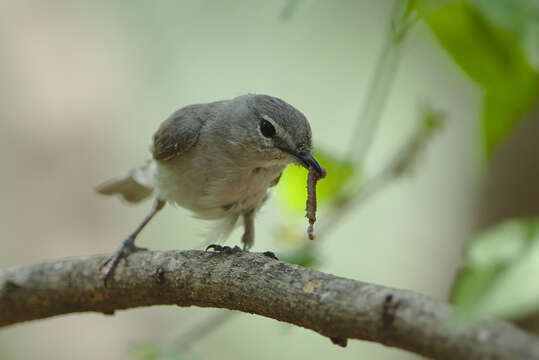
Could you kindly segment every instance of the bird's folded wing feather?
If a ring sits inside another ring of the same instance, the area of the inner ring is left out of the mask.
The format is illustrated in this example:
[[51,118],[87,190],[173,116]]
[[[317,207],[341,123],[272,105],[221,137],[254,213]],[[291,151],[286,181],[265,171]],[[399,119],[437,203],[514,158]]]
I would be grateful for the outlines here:
[[193,105],[185,107],[179,110],[162,123],[160,127],[153,137],[153,144],[151,148],[152,153],[155,160],[164,161],[172,159],[179,155],[188,151],[191,147],[195,145],[199,138],[200,130],[206,121],[208,114],[207,104],[202,104],[198,105]]

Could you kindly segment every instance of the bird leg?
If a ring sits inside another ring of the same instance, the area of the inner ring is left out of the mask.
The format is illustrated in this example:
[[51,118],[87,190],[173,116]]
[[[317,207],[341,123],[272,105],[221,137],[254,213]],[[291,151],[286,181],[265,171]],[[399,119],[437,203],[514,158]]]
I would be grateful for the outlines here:
[[104,286],[107,287],[107,281],[112,275],[119,262],[122,258],[126,258],[132,253],[139,251],[144,251],[148,249],[144,248],[138,247],[134,244],[135,239],[142,230],[157,213],[165,206],[166,202],[157,198],[151,211],[138,226],[123,242],[119,250],[117,251],[111,256],[101,265],[100,269],[101,269],[108,265],[107,271],[106,271],[104,279]]
[[242,237],[241,241],[243,245],[243,251],[247,251],[253,246],[254,242],[254,218],[255,210],[250,210],[243,214],[244,226],[244,233]]

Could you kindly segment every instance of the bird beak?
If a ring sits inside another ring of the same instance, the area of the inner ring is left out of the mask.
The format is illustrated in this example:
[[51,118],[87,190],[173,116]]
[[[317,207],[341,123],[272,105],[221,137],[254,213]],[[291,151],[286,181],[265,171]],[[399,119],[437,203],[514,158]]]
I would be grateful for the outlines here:
[[319,163],[310,151],[309,152],[301,153],[296,155],[296,156],[300,161],[306,169],[312,168],[321,176],[319,177],[323,177],[323,171],[321,166]]
[[303,152],[298,154],[292,151],[285,147],[277,147],[281,150],[293,156],[298,159],[301,164],[307,169],[313,168],[318,174],[320,179],[326,177],[326,171],[319,163],[310,151]]

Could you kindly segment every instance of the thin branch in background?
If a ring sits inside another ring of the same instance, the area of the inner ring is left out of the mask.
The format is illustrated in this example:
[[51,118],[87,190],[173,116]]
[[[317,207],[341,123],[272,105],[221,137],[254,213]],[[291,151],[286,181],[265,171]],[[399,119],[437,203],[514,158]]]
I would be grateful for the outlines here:
[[220,310],[216,313],[212,314],[199,321],[195,325],[181,330],[180,334],[176,334],[165,342],[164,345],[168,347],[181,348],[190,348],[195,343],[208,334],[213,331],[228,320],[234,315],[239,313],[229,310]]
[[362,111],[357,123],[356,129],[352,138],[347,158],[348,162],[355,164],[357,168],[363,164],[375,136],[381,116],[385,107],[401,58],[402,44],[409,30],[417,19],[413,16],[412,5],[412,1],[402,1],[396,0],[394,4],[391,17],[391,27],[388,31],[382,50],[378,58],[377,63],[367,95],[361,107]]
[[232,317],[239,313],[234,311],[222,309],[219,309],[209,315],[198,321],[193,325],[183,327],[171,335],[161,343],[150,343],[144,342],[131,345],[129,351],[129,357],[143,360],[152,359],[176,359],[191,358],[189,349],[200,340],[219,327]]

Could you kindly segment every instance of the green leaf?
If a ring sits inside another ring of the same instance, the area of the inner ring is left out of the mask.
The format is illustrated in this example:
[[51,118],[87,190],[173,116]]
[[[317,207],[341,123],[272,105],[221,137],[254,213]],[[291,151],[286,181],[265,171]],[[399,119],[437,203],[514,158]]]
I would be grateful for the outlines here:
[[[336,200],[339,193],[351,178],[354,173],[354,167],[349,163],[340,161],[334,156],[324,151],[318,150],[313,153],[322,166],[326,167],[327,173],[326,178],[320,180],[317,184],[317,201],[319,206],[324,204],[329,200]],[[307,198],[307,192],[306,188],[307,180],[307,169],[297,166],[288,166],[284,172],[278,186],[278,195],[281,202],[288,211],[295,213],[304,212]]]
[[[482,119],[482,139],[487,157],[491,156],[496,145],[512,131],[515,125],[522,117],[539,100],[539,75],[530,64],[522,48],[522,43],[515,29],[508,26],[501,27],[491,21],[506,18],[496,17],[489,11],[489,17],[485,16],[486,3],[478,1],[483,6],[477,7],[466,1],[447,1],[441,2],[422,2],[421,12],[426,22],[435,35],[457,64],[469,77],[483,87],[485,91]],[[489,4],[496,4],[495,0]]]
[[539,219],[531,220],[514,220],[505,222],[481,234],[469,244],[465,252],[465,265],[457,277],[451,295],[451,302],[458,307],[455,317],[469,321],[481,319],[487,317],[518,318],[539,310],[539,284],[536,280],[539,275]]
[[[533,37],[537,40],[537,34],[534,32],[539,24],[539,2],[535,0],[467,0],[477,7],[484,16],[497,26],[506,30],[514,34],[519,40],[525,49],[530,45],[527,41],[529,37]],[[537,41],[534,46],[537,47]]]
[[195,358],[187,354],[184,350],[176,348],[168,347],[160,345],[148,343],[142,344],[137,344],[130,347],[129,352],[129,357],[134,359],[141,360],[191,360],[195,359]]
[[534,238],[537,224],[536,221],[522,220],[514,220],[504,222],[499,225],[485,231],[467,246],[466,253],[466,260],[470,266],[475,268],[482,267],[488,267],[501,265],[505,265],[517,260],[527,249]]
[[500,273],[500,268],[496,266],[481,268],[465,268],[460,271],[453,286],[452,292],[450,298],[451,303],[464,309],[467,307],[473,307],[474,302],[483,294],[494,281],[496,276]]

